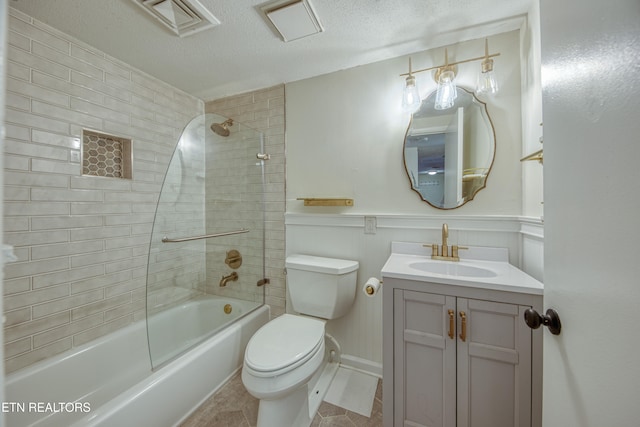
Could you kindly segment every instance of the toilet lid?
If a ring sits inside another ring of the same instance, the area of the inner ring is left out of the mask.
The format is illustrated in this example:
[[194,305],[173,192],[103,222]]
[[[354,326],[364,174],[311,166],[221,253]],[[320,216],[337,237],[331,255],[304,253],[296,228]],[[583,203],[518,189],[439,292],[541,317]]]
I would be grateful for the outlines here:
[[252,337],[247,346],[245,354],[245,363],[251,368],[257,371],[268,372],[280,370],[303,360],[317,349],[324,340],[324,322],[320,320],[287,314],[283,315],[269,322],[260,328]]

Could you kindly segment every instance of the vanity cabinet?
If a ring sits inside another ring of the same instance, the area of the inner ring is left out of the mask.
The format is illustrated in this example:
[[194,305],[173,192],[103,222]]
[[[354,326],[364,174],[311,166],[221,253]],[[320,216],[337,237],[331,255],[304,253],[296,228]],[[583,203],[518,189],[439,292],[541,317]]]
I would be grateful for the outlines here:
[[542,303],[542,295],[531,295],[389,278],[384,277],[384,339],[383,389],[385,427],[535,427],[541,425],[541,337],[526,326],[523,318],[524,311],[531,307],[540,310]]

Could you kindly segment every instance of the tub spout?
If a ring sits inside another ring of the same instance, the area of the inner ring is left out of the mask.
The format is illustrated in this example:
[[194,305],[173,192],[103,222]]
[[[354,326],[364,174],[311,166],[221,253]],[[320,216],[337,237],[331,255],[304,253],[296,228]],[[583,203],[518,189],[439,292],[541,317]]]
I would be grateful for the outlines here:
[[223,276],[219,284],[220,287],[225,287],[229,281],[237,281],[239,277],[238,273],[237,272],[233,272],[227,276]]

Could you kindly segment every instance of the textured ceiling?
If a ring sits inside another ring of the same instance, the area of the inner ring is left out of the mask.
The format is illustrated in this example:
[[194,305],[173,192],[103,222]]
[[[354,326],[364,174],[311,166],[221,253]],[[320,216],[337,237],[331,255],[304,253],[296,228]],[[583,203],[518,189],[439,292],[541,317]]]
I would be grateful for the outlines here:
[[267,25],[258,8],[264,0],[199,0],[202,4],[222,22],[220,26],[181,39],[162,26],[130,0],[12,0],[11,6],[108,54],[193,95],[208,100],[293,81],[474,38],[481,37],[518,28],[532,0],[310,0],[325,31],[319,34],[285,43]]

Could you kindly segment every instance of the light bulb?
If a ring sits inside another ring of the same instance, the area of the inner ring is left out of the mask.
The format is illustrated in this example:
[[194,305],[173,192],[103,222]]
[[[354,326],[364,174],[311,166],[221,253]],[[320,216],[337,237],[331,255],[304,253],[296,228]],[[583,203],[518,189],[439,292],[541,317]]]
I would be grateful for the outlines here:
[[413,75],[409,75],[406,80],[406,84],[403,91],[402,106],[403,111],[407,112],[412,113],[416,111],[420,108],[421,102],[419,92],[417,87],[415,78]]
[[488,95],[495,94],[498,90],[498,83],[493,70],[493,60],[488,58],[482,62],[482,71],[478,74],[477,79],[476,90],[476,94],[483,94]]
[[444,110],[453,107],[455,99],[457,98],[457,90],[453,82],[454,76],[453,71],[448,70],[440,73],[438,80],[438,84],[434,108],[437,110]]

